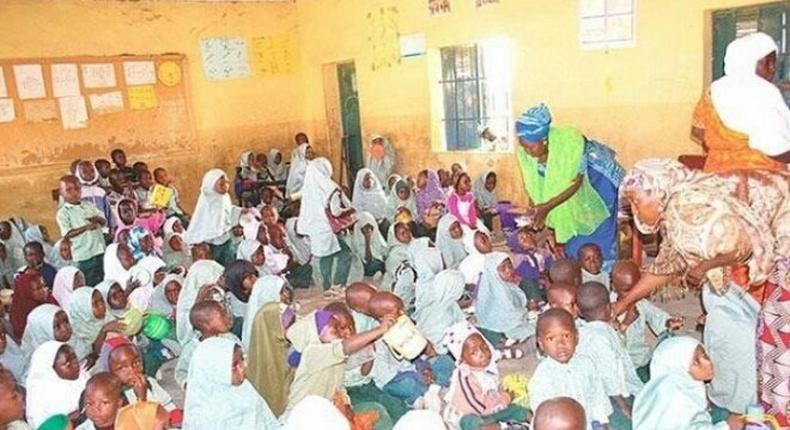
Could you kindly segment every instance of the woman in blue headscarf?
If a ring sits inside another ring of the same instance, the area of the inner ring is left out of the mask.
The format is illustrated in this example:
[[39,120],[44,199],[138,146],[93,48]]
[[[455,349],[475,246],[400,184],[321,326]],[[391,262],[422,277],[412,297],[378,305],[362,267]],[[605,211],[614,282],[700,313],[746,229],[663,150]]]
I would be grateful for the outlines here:
[[558,243],[563,243],[566,255],[576,258],[580,248],[587,243],[595,243],[601,250],[606,271],[617,258],[617,232],[618,188],[625,171],[615,160],[615,152],[601,143],[588,139],[578,130],[572,127],[552,126],[552,118],[548,107],[543,103],[524,112],[516,121],[516,130],[520,144],[516,151],[525,187],[534,209],[534,219],[536,227],[546,226],[553,229]]

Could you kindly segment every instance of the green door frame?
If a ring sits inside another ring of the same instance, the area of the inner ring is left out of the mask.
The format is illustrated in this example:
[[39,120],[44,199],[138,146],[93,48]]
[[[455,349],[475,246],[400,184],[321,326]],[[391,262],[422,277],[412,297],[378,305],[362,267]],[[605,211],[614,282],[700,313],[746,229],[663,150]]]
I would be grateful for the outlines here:
[[355,63],[351,62],[337,64],[338,83],[341,112],[342,135],[341,161],[347,179],[346,183],[352,187],[357,171],[364,167],[360,114],[359,113],[359,101],[356,82],[356,74]]

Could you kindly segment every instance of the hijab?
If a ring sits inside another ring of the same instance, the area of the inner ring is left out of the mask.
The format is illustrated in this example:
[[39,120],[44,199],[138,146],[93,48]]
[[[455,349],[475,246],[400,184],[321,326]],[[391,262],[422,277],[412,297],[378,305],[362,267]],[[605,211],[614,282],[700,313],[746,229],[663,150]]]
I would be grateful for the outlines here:
[[496,189],[489,192],[485,185],[487,180],[490,175],[495,174],[495,171],[489,170],[478,177],[473,184],[472,192],[476,199],[478,207],[482,210],[495,208],[498,203],[498,197],[497,199]]
[[259,310],[267,303],[280,301],[280,292],[285,287],[286,283],[282,277],[270,275],[264,275],[257,280],[252,289],[247,305],[247,311],[243,321],[242,334],[241,338],[243,347],[248,351],[250,345],[253,325],[256,316]]
[[[322,430],[351,430],[352,428],[348,420],[335,406],[331,401],[322,397],[314,395],[308,395],[295,405],[290,414],[283,430],[313,430],[318,422]],[[410,426],[408,430],[414,430]]]
[[[386,181],[388,177],[392,172],[396,163],[395,150],[387,138],[379,134],[373,134],[370,139],[369,153],[367,166],[378,179],[380,183]],[[378,139],[382,140],[383,153],[379,153],[374,147],[377,145],[373,143]]]
[[198,260],[190,267],[182,288],[177,305],[176,322],[176,329],[178,341],[182,346],[195,336],[194,329],[189,320],[189,314],[192,307],[195,304],[200,288],[207,284],[215,283],[222,275],[224,271],[224,267],[218,263],[212,260]]
[[425,187],[416,191],[415,196],[417,208],[417,212],[416,215],[418,220],[422,221],[430,207],[435,203],[439,203],[444,204],[446,200],[445,194],[441,186],[440,178],[435,170],[427,170],[427,179]]
[[8,220],[11,234],[7,240],[0,240],[0,242],[5,245],[7,253],[7,261],[9,261],[14,271],[17,270],[26,264],[24,256],[24,251],[25,239],[16,223],[12,220]]
[[456,323],[465,320],[465,315],[458,304],[464,292],[465,284],[463,274],[456,270],[444,270],[435,276],[430,286],[426,286],[414,314],[414,319],[419,330],[434,346],[440,346],[446,329]]
[[687,428],[698,415],[705,414],[708,405],[706,394],[705,383],[692,378],[689,371],[696,350],[700,343],[687,335],[667,338],[656,346],[650,366],[651,379],[637,395],[633,407],[633,429],[638,430],[665,428]]
[[504,252],[493,252],[486,255],[483,274],[476,300],[476,314],[479,321],[479,326],[486,329],[499,332],[506,332],[523,323],[526,318],[526,309],[527,299],[524,293],[517,285],[502,279],[498,272],[498,266],[509,257]]
[[[416,204],[414,198],[414,194],[409,187],[408,182],[404,179],[400,179],[394,184],[394,189],[390,194],[388,200],[388,218],[393,219],[398,209],[402,207],[406,208],[411,212],[412,216],[415,216],[417,212]],[[404,200],[400,198],[397,191],[404,188],[409,189],[410,194],[408,198]]]
[[[268,169],[274,181],[283,181],[287,179],[288,173],[288,167],[285,163],[280,151],[276,149],[270,150],[268,155],[267,160]],[[277,155],[281,155],[281,160],[278,164],[275,160]]]
[[240,385],[232,385],[232,363],[236,342],[225,338],[215,337],[201,341],[194,351],[190,366],[185,399],[183,428],[193,430],[214,430],[219,422],[225,428],[255,429],[277,429],[282,428],[268,406],[248,380],[244,380]]
[[169,318],[174,318],[175,306],[169,302],[166,296],[166,286],[172,282],[177,282],[183,289],[184,283],[184,278],[177,274],[168,274],[159,285],[155,287],[151,300],[149,311],[162,315]]
[[331,179],[332,171],[332,164],[325,158],[318,158],[309,162],[305,174],[300,213],[298,220],[298,233],[309,235],[311,239],[311,249],[313,254],[319,256],[331,255],[340,250],[340,246],[327,218],[326,211],[332,193],[340,187]]
[[485,254],[482,254],[477,248],[475,244],[475,237],[478,232],[487,235],[485,231],[481,230],[473,231],[469,230],[464,232],[463,241],[465,250],[468,254],[461,262],[457,268],[464,274],[467,285],[468,284],[477,284],[484,269],[485,263]]
[[6,333],[6,346],[4,351],[0,355],[0,366],[12,373],[17,382],[22,382],[26,368],[28,360],[25,356],[20,347],[11,337],[11,333]]
[[129,304],[127,301],[127,308],[123,309],[112,309],[110,305],[109,298],[110,289],[111,289],[113,285],[118,284],[122,291],[124,286],[115,281],[106,279],[100,283],[94,288],[102,294],[102,297],[106,305],[107,312],[117,319],[121,318],[128,309]]
[[[358,171],[355,180],[352,197],[352,206],[359,212],[369,212],[376,219],[381,219],[386,217],[386,211],[387,199],[383,189],[381,183],[375,174],[369,168],[363,168]],[[371,179],[370,188],[365,188],[363,184],[366,176],[370,175]]]
[[108,308],[103,319],[98,319],[94,316],[92,302],[92,297],[94,292],[99,291],[91,287],[85,287],[76,290],[72,296],[70,308],[68,312],[69,320],[73,330],[72,339],[75,340],[79,339],[79,344],[85,347],[85,351],[75,351],[78,357],[85,357],[90,351],[90,347],[96,339],[103,326],[113,320],[113,318]]
[[61,255],[60,249],[62,245],[63,239],[56,241],[51,247],[51,250],[48,252],[46,260],[57,270],[72,264],[72,260],[65,260]]
[[53,249],[53,245],[45,241],[43,235],[40,225],[30,225],[24,232],[25,243],[36,242],[41,244],[43,248],[44,252],[44,256],[48,256],[52,253]]
[[781,93],[775,85],[756,74],[756,66],[761,59],[778,50],[776,43],[772,37],[762,32],[757,32],[736,39],[727,46],[725,57],[724,76],[711,84],[711,99],[716,112],[724,124],[731,129],[749,136],[749,146],[772,156],[781,154],[783,150],[777,153],[775,148],[780,147],[787,151],[790,140],[790,113]]
[[[444,269],[441,253],[438,248],[428,246],[425,241],[413,240],[409,247],[410,257],[410,262],[416,274],[415,301],[415,308],[418,309],[424,307],[424,301],[429,295],[435,276]],[[403,302],[407,303],[406,297]]]
[[80,270],[72,266],[66,266],[58,271],[54,279],[52,295],[61,307],[68,312],[70,304],[70,299],[74,289],[74,280],[77,273],[81,273]]
[[29,314],[26,328],[21,341],[21,348],[23,352],[28,357],[41,345],[45,342],[55,340],[54,335],[54,318],[56,314],[63,310],[59,307],[51,304],[42,304],[36,308]]
[[87,381],[87,376],[82,370],[77,380],[66,380],[59,377],[53,367],[58,352],[64,343],[56,341],[48,341],[40,345],[32,355],[28,375],[26,381],[26,411],[28,423],[33,427],[37,427],[50,417],[59,414],[67,415],[79,409],[79,400]]
[[118,250],[119,244],[114,243],[107,246],[103,258],[103,262],[104,280],[117,282],[124,290],[130,275],[128,270],[124,268],[118,257]]
[[309,237],[304,235],[299,234],[296,230],[298,220],[295,218],[290,218],[285,222],[286,232],[286,238],[288,246],[293,256],[298,263],[303,265],[309,263],[312,255],[311,252]]
[[[467,255],[467,251],[464,246],[463,237],[459,239],[452,238],[450,231],[451,226],[456,222],[460,222],[456,217],[451,214],[445,214],[439,221],[437,228],[436,247],[440,249],[447,268],[457,268],[461,262]],[[473,233],[470,231],[464,231],[464,236],[468,236]]]
[[[398,181],[402,179],[401,175],[396,174],[392,174],[387,177],[387,182],[382,184],[385,190],[385,195],[386,195],[388,199],[390,195],[395,191],[394,189],[395,185]],[[390,182],[392,182],[392,186],[390,186]],[[394,179],[394,182],[391,181]]]
[[310,144],[304,143],[299,145],[297,149],[292,152],[290,166],[288,176],[286,182],[286,197],[299,193],[303,187],[307,168],[309,161],[306,157],[306,152]]
[[234,224],[233,215],[233,206],[229,193],[219,194],[214,190],[215,184],[222,178],[227,176],[221,169],[210,169],[203,177],[201,184],[200,192],[194,213],[187,229],[184,233],[184,240],[191,245],[218,239],[230,231]]
[[150,307],[151,300],[155,290],[154,280],[156,272],[166,267],[166,263],[158,257],[152,256],[145,256],[130,270],[130,277],[138,282],[141,285],[129,294],[129,301],[134,307],[144,312]]
[[[10,309],[10,314],[9,318],[13,331],[14,338],[21,339],[25,331],[29,315],[35,308],[47,302],[46,300],[42,302],[35,299],[32,292],[32,284],[36,279],[41,278],[40,275],[32,273],[20,273],[14,280],[14,293]],[[49,296],[50,301],[54,303],[54,299]]]
[[172,235],[178,233],[174,229],[175,224],[181,220],[178,217],[172,216],[167,218],[162,228],[163,236],[167,238]]
[[236,258],[240,260],[244,260],[250,262],[252,257],[263,245],[256,239],[244,239],[239,245],[237,249]]
[[427,409],[425,410],[412,410],[408,412],[400,418],[393,428],[393,430],[445,430],[446,428],[445,424],[441,416],[436,412]]
[[371,213],[362,211],[358,215],[358,220],[354,227],[353,241],[352,243],[356,254],[363,260],[366,254],[366,240],[362,228],[366,226],[370,226],[374,229],[370,239],[370,247],[372,258],[383,261],[386,259],[387,251],[387,245],[379,229],[375,219]]

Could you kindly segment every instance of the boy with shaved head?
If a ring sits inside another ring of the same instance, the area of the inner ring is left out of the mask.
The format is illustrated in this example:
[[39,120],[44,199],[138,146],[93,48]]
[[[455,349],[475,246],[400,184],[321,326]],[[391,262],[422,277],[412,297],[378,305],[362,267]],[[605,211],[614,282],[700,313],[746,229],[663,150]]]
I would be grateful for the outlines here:
[[584,408],[575,400],[568,397],[558,397],[544,402],[536,409],[533,427],[536,430],[584,430],[586,427],[586,418]]

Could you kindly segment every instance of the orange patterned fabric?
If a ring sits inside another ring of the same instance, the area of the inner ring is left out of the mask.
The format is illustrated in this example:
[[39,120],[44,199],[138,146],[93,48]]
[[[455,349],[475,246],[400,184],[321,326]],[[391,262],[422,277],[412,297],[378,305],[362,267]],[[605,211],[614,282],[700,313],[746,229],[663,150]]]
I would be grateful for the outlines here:
[[693,122],[693,127],[705,130],[704,138],[708,153],[704,171],[709,172],[724,172],[739,169],[762,169],[774,171],[785,171],[785,165],[772,159],[760,152],[749,147],[749,139],[747,135],[737,132],[726,127],[719,117],[711,101],[710,92],[706,91],[701,98],[694,111]]

